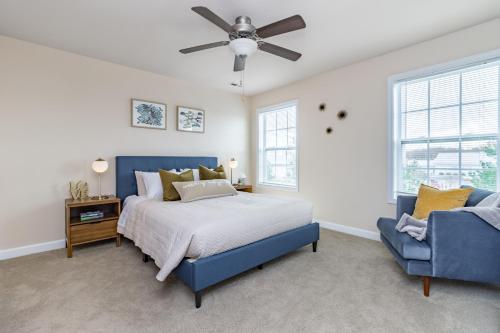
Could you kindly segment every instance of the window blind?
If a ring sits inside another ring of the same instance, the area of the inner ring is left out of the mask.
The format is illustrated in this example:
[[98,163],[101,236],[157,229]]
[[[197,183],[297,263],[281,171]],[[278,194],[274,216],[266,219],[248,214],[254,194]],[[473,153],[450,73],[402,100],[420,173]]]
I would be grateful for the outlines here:
[[297,187],[297,181],[296,118],[296,102],[261,109],[259,113],[259,184],[275,185],[291,187]]
[[420,184],[424,183],[442,189],[448,189],[468,185],[495,191],[499,188],[498,183],[497,150],[499,126],[499,74],[500,61],[496,60],[478,65],[467,66],[463,68],[416,79],[402,80],[396,83],[393,88],[395,94],[394,105],[394,127],[396,135],[396,148],[394,152],[395,178],[395,193],[416,193]]

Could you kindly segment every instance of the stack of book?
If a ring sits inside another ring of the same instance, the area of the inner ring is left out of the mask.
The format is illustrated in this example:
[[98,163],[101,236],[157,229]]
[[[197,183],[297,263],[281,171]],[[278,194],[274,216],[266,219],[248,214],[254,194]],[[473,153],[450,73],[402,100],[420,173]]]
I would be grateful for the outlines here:
[[104,215],[102,211],[95,211],[91,212],[84,212],[80,213],[80,220],[83,221],[87,221],[96,219],[103,218]]

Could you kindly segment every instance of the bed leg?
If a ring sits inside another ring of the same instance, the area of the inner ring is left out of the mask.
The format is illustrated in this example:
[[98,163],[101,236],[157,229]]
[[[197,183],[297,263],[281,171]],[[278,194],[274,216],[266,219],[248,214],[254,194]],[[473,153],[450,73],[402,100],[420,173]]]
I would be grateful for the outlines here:
[[150,256],[144,253],[143,254],[143,262],[147,263],[149,260]]
[[261,264],[256,267],[260,270],[264,269],[263,268],[263,264]]
[[195,304],[196,308],[200,308],[201,306],[202,296],[202,292],[201,290],[196,292],[195,293]]
[[317,252],[317,243],[319,242],[315,241],[312,243],[312,246],[313,252]]

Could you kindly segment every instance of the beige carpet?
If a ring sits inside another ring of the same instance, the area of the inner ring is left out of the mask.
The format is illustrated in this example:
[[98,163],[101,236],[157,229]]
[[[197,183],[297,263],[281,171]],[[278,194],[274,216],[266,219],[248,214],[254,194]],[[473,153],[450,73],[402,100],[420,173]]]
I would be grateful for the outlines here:
[[500,332],[500,286],[441,280],[433,281],[430,298],[423,297],[420,279],[405,275],[381,243],[323,230],[317,253],[312,253],[310,246],[266,265],[262,271],[255,269],[209,289],[204,295],[202,307],[195,310],[193,295],[189,289],[172,276],[163,284],[154,279],[157,269],[152,261],[144,265],[138,250],[128,241],[118,249],[112,241],[76,248],[72,259],[66,259],[64,249],[0,262],[0,332],[18,332],[420,332]]

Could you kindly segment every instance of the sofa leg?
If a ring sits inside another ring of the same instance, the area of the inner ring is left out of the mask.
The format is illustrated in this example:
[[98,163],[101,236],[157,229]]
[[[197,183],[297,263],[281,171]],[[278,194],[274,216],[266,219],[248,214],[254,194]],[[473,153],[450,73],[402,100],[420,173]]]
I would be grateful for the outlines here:
[[148,262],[150,257],[148,257],[150,256],[144,253],[143,254],[143,262],[147,263]]
[[424,296],[429,297],[430,291],[430,289],[431,277],[427,276],[423,276],[423,290]]
[[261,264],[256,267],[260,270],[264,269],[263,268],[263,264]]
[[316,241],[312,243],[312,246],[313,252],[317,252],[317,243],[319,242]]

